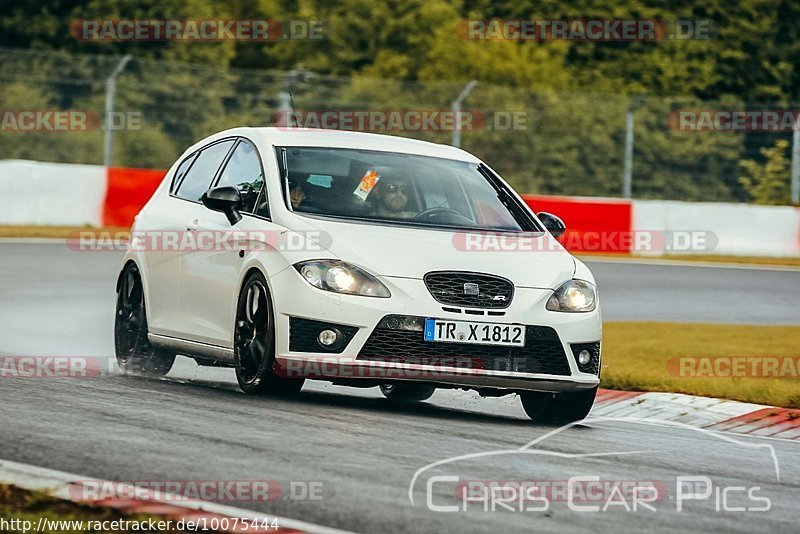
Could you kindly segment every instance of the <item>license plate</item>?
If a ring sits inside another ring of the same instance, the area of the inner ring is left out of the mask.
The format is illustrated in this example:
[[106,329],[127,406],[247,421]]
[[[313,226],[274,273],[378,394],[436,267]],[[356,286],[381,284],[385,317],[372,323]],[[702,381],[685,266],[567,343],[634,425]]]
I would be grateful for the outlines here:
[[525,327],[521,325],[516,325],[475,322],[427,318],[425,324],[424,340],[430,341],[492,345],[524,347],[525,343]]

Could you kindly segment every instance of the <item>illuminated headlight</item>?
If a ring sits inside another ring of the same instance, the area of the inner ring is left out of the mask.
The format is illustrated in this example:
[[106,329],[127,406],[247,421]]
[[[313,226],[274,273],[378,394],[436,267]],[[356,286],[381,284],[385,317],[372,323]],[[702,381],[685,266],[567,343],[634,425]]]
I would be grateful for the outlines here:
[[550,311],[565,312],[590,312],[596,309],[597,297],[596,290],[593,284],[582,280],[575,280],[574,279],[566,282],[558,288],[548,300],[545,308]]
[[376,278],[360,268],[338,260],[312,260],[295,264],[294,267],[307,282],[320,289],[333,292],[346,294],[387,298],[391,296],[389,289]]

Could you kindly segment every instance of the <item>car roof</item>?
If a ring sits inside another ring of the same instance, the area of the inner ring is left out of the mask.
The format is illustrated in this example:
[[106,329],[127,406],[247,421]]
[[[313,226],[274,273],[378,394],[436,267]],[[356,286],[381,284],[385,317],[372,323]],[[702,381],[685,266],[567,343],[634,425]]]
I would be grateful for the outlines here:
[[195,150],[217,139],[234,136],[244,136],[259,144],[275,146],[295,146],[349,148],[413,154],[479,163],[480,160],[466,151],[447,145],[396,136],[339,130],[277,127],[240,127],[223,131],[208,137],[191,147],[187,152]]

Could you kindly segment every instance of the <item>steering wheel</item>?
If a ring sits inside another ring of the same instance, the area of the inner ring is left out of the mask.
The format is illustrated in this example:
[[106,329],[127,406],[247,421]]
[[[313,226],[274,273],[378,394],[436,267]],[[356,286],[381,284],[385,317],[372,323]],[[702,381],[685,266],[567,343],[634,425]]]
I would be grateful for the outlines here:
[[445,215],[451,215],[456,217],[462,220],[466,218],[457,211],[453,209],[446,207],[435,207],[423,211],[417,214],[414,219],[418,220],[429,221],[435,219],[440,216]]

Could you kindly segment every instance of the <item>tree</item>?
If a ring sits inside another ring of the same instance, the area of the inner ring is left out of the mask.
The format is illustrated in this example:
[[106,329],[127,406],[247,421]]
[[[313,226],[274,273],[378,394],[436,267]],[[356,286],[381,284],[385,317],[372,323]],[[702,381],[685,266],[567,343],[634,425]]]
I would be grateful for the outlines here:
[[744,171],[740,181],[751,196],[754,203],[768,205],[781,205],[790,203],[790,170],[791,162],[787,155],[790,143],[786,140],[778,140],[773,147],[763,148],[760,151],[764,159],[763,163],[752,160],[744,160],[740,162],[740,166]]

